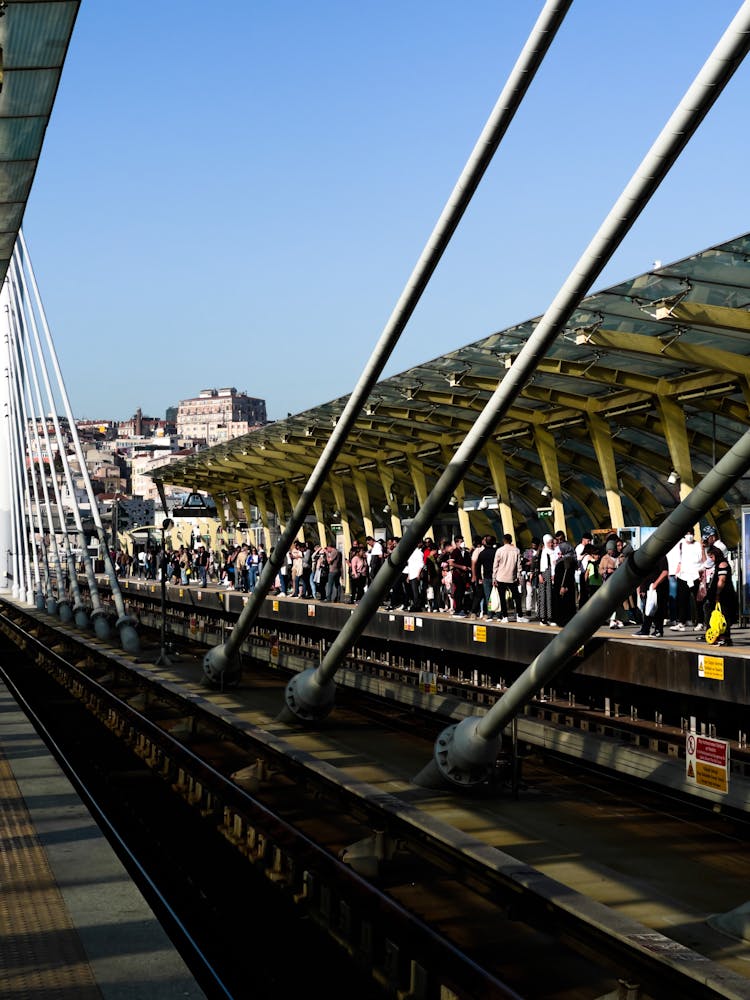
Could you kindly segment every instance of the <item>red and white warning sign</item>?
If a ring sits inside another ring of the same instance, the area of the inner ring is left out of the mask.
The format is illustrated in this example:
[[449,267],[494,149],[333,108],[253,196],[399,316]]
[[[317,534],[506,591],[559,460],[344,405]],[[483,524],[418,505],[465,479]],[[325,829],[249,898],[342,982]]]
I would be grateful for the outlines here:
[[686,738],[686,777],[696,784],[724,794],[728,793],[729,761],[729,743],[725,741],[689,733]]

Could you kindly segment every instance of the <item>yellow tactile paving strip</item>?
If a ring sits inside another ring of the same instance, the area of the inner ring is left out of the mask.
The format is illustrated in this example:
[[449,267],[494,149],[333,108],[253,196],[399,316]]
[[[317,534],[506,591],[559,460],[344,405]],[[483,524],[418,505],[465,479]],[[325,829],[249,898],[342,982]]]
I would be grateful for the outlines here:
[[101,1000],[101,996],[79,939],[36,833],[24,801],[7,760],[0,749],[0,996],[5,1000],[59,1000]]

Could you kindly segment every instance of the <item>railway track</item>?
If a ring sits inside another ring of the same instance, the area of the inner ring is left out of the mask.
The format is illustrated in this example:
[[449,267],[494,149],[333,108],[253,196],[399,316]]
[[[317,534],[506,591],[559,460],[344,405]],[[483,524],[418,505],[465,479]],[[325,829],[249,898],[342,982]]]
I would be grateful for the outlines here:
[[[237,692],[212,696],[195,686],[155,677],[153,671],[36,615],[6,604],[0,626],[7,640],[36,666],[19,670],[18,684],[42,671],[101,727],[116,737],[119,751],[136,757],[169,800],[179,800],[184,825],[189,814],[211,841],[201,852],[231,859],[227,871],[208,880],[232,887],[231,898],[253,896],[239,875],[261,877],[277,898],[334,945],[367,985],[382,995],[413,996],[595,998],[627,986],[645,997],[750,996],[750,981],[671,940],[570,891],[527,864],[437,818],[424,808],[433,795],[389,778],[386,791],[368,781],[370,763],[344,772],[287,735],[285,726],[258,726],[240,717]],[[253,701],[264,691],[280,707],[280,677],[262,679],[252,676]],[[345,708],[332,729],[369,726]],[[424,753],[432,735],[425,731],[417,753]]]

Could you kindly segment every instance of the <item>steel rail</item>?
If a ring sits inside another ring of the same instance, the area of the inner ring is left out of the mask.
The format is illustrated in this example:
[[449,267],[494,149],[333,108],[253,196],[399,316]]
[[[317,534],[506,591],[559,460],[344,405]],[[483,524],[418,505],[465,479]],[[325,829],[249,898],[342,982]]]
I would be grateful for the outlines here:
[[[113,717],[123,720],[123,727],[154,745],[175,764],[193,776],[222,803],[218,812],[224,817],[224,807],[245,818],[250,826],[259,826],[274,844],[281,845],[296,861],[295,869],[300,880],[306,867],[332,882],[343,884],[345,893],[369,913],[376,914],[387,929],[387,936],[410,946],[429,968],[438,970],[463,1000],[522,1000],[520,995],[409,910],[263,804],[179,740],[73,664],[14,621],[0,615],[0,633],[9,628],[26,641],[26,656],[35,648],[38,667],[40,658],[48,662],[55,678],[111,728],[117,728]],[[175,691],[164,691],[158,683],[142,675],[138,681],[162,700],[170,700],[185,713],[199,719],[201,726],[214,731],[220,741],[242,738],[275,762],[278,768],[296,775],[300,789],[312,781],[318,789],[341,800],[344,790],[331,767],[329,775],[312,772],[313,757],[297,751],[286,752],[262,731],[236,720],[242,729],[234,728],[221,710],[215,714],[193,699],[180,698]],[[122,841],[42,723],[39,732],[66,772],[88,806],[90,802],[98,823],[101,816],[107,834],[111,830],[118,847]],[[148,885],[158,894],[156,887],[123,843],[124,850]],[[70,636],[73,646],[87,645],[84,640]],[[164,899],[168,917],[178,919]],[[15,698],[18,688],[7,678]],[[17,699],[26,712],[25,703],[19,691]],[[371,808],[367,812],[374,817],[377,813]],[[5,678],[5,671],[0,667],[0,677]],[[59,680],[63,674],[70,683]]]
[[[335,802],[350,815],[363,815],[373,830],[382,830],[447,871],[482,880],[487,897],[514,903],[531,926],[549,927],[550,922],[586,950],[592,948],[605,957],[611,968],[626,969],[657,995],[677,995],[687,998],[719,997],[750,998],[750,981],[710,961],[668,938],[587,898],[499,850],[366,783],[347,779],[337,768],[287,744],[280,738],[244,721],[204,698],[182,696],[176,685],[159,684],[146,669],[139,670],[121,659],[103,655],[99,655],[120,674],[128,674],[135,685],[152,692],[157,700],[173,704],[180,715],[198,718],[201,732],[213,731],[219,743],[229,741],[252,749],[253,756],[262,756],[272,769],[291,775],[300,791],[308,785],[317,794]],[[250,809],[253,823],[266,816],[275,842],[281,839],[280,817],[268,812],[257,798],[250,797],[201,757],[124,700],[71,663],[15,621],[0,617],[0,627],[13,629],[55,669],[76,678],[77,696],[86,702],[85,691],[91,692],[90,703],[101,700],[101,706],[91,707],[112,725],[112,711],[123,717],[125,729],[134,728],[181,766],[191,767],[199,782],[239,813]],[[70,635],[72,646],[88,648],[87,640]],[[26,620],[34,615],[14,608]],[[54,634],[60,631],[52,625],[45,626]]]

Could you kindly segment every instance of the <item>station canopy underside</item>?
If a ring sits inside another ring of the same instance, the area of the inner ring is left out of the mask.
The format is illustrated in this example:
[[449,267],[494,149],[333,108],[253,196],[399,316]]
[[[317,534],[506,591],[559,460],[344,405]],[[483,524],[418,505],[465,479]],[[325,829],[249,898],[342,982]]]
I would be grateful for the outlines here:
[[61,76],[62,70],[81,0],[47,0],[43,2],[28,2],[8,4],[0,18],[0,171],[0,281],[4,280],[26,207]]
[[[750,233],[586,297],[497,427],[454,498],[454,506],[469,511],[478,532],[492,525],[492,511],[507,504],[519,539],[551,525],[537,511],[551,508],[555,528],[562,521],[574,537],[587,527],[657,524],[747,429],[750,400]],[[347,516],[352,524],[363,524],[362,483],[373,523],[393,526],[392,516],[409,517],[424,490],[430,490],[541,318],[535,317],[377,383],[322,491],[316,514],[324,524]],[[160,470],[157,478],[164,483],[207,492],[218,502],[256,504],[286,519],[323,449],[348,397],[343,397],[273,423]],[[737,511],[750,497],[750,479],[744,479],[708,515],[731,545],[737,544]]]

